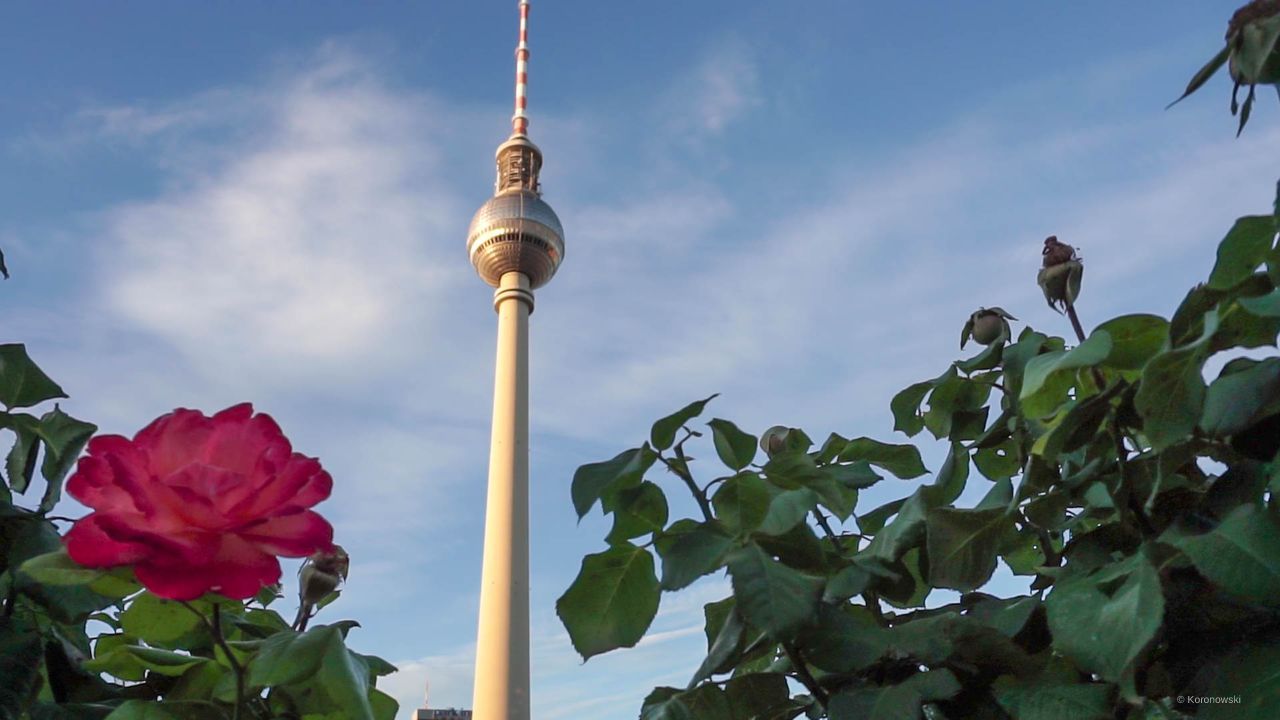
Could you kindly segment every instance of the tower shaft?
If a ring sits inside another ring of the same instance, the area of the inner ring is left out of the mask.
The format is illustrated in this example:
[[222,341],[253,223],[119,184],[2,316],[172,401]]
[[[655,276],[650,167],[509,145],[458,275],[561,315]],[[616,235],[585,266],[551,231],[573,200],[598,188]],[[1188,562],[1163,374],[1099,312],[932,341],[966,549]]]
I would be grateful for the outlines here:
[[534,304],[528,277],[516,271],[503,274],[494,296],[494,306],[498,316],[498,327],[491,442],[473,705],[474,720],[526,720],[530,719],[528,449],[528,318]]

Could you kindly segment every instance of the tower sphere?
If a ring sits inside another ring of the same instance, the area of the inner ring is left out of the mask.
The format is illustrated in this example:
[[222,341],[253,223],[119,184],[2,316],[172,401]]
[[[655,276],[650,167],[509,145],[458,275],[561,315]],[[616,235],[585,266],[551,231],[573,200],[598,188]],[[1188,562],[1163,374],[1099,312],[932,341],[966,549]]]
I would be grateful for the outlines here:
[[522,136],[515,136],[499,147],[497,154],[498,174],[498,193],[481,206],[474,216],[468,232],[467,248],[472,262],[481,278],[491,286],[498,287],[502,276],[510,272],[520,272],[528,277],[532,290],[547,283],[555,273],[564,257],[564,242],[562,225],[552,208],[539,197],[537,175],[541,165],[541,155],[536,146]]

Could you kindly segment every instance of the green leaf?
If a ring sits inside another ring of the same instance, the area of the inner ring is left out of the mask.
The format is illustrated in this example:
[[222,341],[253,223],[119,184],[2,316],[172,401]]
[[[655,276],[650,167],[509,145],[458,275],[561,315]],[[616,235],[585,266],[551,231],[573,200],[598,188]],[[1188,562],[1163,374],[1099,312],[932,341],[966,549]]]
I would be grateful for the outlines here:
[[46,450],[41,472],[48,484],[40,506],[41,512],[49,512],[57,502],[61,494],[62,481],[75,463],[84,447],[97,429],[96,425],[78,420],[61,411],[56,405],[53,410],[41,417],[41,427]]
[[1239,698],[1239,703],[1208,703],[1200,706],[1195,720],[1272,720],[1280,700],[1280,648],[1273,643],[1265,644],[1245,644],[1235,649],[1219,663],[1209,663],[1203,668],[1202,689],[1198,694],[1218,698]]
[[783,641],[791,639],[805,622],[816,613],[822,590],[822,580],[801,573],[773,559],[753,543],[733,552],[729,558],[729,570],[733,589],[739,611],[751,625],[762,630],[774,640]]
[[747,534],[757,529],[767,513],[772,495],[766,482],[755,473],[743,472],[726,480],[711,499],[717,517],[729,531],[735,534]]
[[55,383],[30,359],[23,344],[1,344],[0,349],[0,403],[9,409],[33,406],[50,399],[67,397],[64,391]]
[[23,717],[23,710],[36,691],[43,662],[43,644],[41,635],[37,628],[28,625],[17,617],[0,617],[0,716],[6,719]]
[[734,609],[730,608],[705,658],[688,684],[690,688],[715,674],[726,671],[723,667],[738,655],[745,630],[741,617]]
[[[1055,648],[1073,660],[1084,670],[1095,673],[1112,682],[1123,682],[1131,688],[1134,662],[1153,639],[1163,622],[1164,599],[1157,572],[1142,555],[1137,555],[1089,576],[1060,579],[1046,600],[1049,624]],[[1100,589],[1099,581],[1108,582],[1127,569],[1128,578],[1109,596]]]
[[845,691],[833,697],[828,710],[830,720],[900,720],[920,717],[921,705],[926,702],[949,699],[961,691],[962,687],[950,670],[940,669],[918,674],[896,685],[875,688],[865,687]]
[[778,673],[759,672],[733,676],[724,687],[731,707],[734,720],[771,720],[777,717],[773,711],[787,705],[790,699],[790,691],[785,675]]
[[[909,437],[916,435],[924,428],[924,420],[919,411],[919,406],[937,381],[923,381],[912,385],[896,394],[891,401],[890,405],[895,421],[894,430],[902,432]],[[950,373],[954,374],[954,369]]]
[[661,590],[674,591],[684,588],[699,578],[720,568],[733,544],[733,539],[711,524],[703,523],[689,531],[681,534],[670,546],[659,549],[663,560],[661,585]]
[[741,430],[731,422],[717,418],[712,420],[708,423],[712,430],[715,449],[719,457],[724,464],[734,470],[740,470],[750,464],[754,459],[757,448],[757,438]]
[[1140,386],[1134,399],[1135,407],[1143,419],[1143,431],[1157,452],[1184,439],[1195,427],[1202,413],[1206,387],[1201,373],[1209,342],[1218,326],[1218,313],[1210,310],[1204,317],[1204,328],[1200,339],[1181,347],[1163,352],[1151,360],[1144,369]]
[[38,423],[34,417],[20,412],[8,416],[7,428],[16,434],[15,442],[7,456],[5,465],[7,478],[11,489],[18,493],[25,493],[33,477],[37,463],[39,438]]
[[1276,225],[1274,216],[1246,216],[1238,219],[1218,247],[1217,260],[1209,278],[1208,287],[1214,290],[1229,290],[1249,278],[1257,267],[1263,263],[1275,237]]
[[1122,370],[1140,370],[1148,360],[1161,350],[1168,341],[1169,329],[1169,322],[1160,316],[1145,314],[1132,314],[1114,318],[1098,326],[1097,330],[1105,331],[1112,339],[1112,349],[1104,364],[1109,367]]
[[1011,438],[996,446],[979,449],[973,455],[973,463],[984,477],[994,481],[1010,478],[1021,469],[1016,451],[1016,441]]
[[647,445],[623,452],[608,461],[584,465],[578,468],[573,477],[571,488],[571,494],[574,506],[580,519],[586,515],[597,501],[609,492],[638,485],[641,481],[643,475],[657,459],[657,454]]
[[1065,399],[1065,392],[1076,369],[1098,366],[1109,357],[1113,346],[1112,338],[1107,331],[1100,329],[1071,351],[1056,351],[1034,357],[1027,364],[1019,397],[1025,412],[1032,417],[1039,418],[1051,414]]
[[918,449],[914,446],[907,444],[890,444],[877,441],[867,437],[860,437],[849,442],[839,456],[840,462],[866,461],[902,479],[913,479],[929,472],[922,462]]
[[966,592],[975,590],[988,582],[996,567],[999,548],[1014,530],[1012,521],[1000,507],[987,510],[968,510],[942,507],[929,510],[926,520],[927,546],[929,559],[928,578],[931,585]]
[[556,603],[556,611],[564,625],[576,650],[585,659],[621,647],[633,647],[644,634],[655,616],[659,602],[659,587],[652,555],[640,547],[618,546],[584,558],[580,572],[572,584]]
[[1192,561],[1200,573],[1228,594],[1246,601],[1268,605],[1280,605],[1280,525],[1263,510],[1253,505],[1243,505],[1231,512],[1217,528],[1196,536],[1167,531],[1162,539],[1183,551]]
[[1245,430],[1266,415],[1273,414],[1276,400],[1280,395],[1280,359],[1268,358],[1244,370],[1220,377],[1209,386],[1205,395],[1204,408],[1199,424],[1202,429],[1211,436],[1226,437]]
[[113,598],[125,598],[141,589],[128,568],[105,569],[86,568],[74,562],[59,543],[55,550],[30,558],[21,565],[20,572],[35,582],[47,586],[83,586],[99,594]]
[[337,627],[329,626],[325,635],[326,641],[324,651],[316,681],[333,701],[345,720],[374,720],[373,709],[369,700],[370,671],[363,659],[346,648],[343,636]]
[[120,623],[124,632],[153,646],[168,649],[186,648],[198,636],[204,636],[204,629],[200,618],[177,602],[160,598],[148,592],[138,595],[120,615]]
[[704,685],[692,690],[682,692],[674,688],[664,687],[656,688],[644,701],[639,720],[733,720],[731,705],[723,690],[715,685]]
[[374,720],[395,720],[399,710],[399,703],[391,696],[375,688],[371,688],[368,697],[371,706]]
[[1227,45],[1212,58],[1199,70],[1193,76],[1189,82],[1183,94],[1166,108],[1171,107],[1199,89],[1206,82],[1227,62],[1231,47]]
[[161,675],[176,677],[181,675],[194,666],[209,662],[209,658],[180,653],[137,645],[118,645],[103,655],[86,662],[83,667],[93,672],[107,672],[112,666],[118,666],[121,659],[113,656],[119,655],[128,656],[140,663],[146,670]]
[[827,672],[846,673],[865,668],[880,659],[888,650],[883,631],[879,625],[865,608],[849,605],[843,607],[824,604],[819,607],[816,624],[804,629],[799,640],[804,657],[816,667]]
[[606,539],[611,545],[650,533],[662,531],[668,521],[668,503],[660,487],[650,481],[644,481],[633,488],[627,488],[619,491],[614,510],[614,524]]
[[925,522],[927,510],[936,504],[931,496],[927,487],[920,488],[902,504],[892,522],[877,533],[864,551],[871,556],[890,562],[898,560],[906,551],[921,544],[925,538]]
[[1248,312],[1258,317],[1271,318],[1280,317],[1280,288],[1267,294],[1253,297],[1242,297],[1238,299],[1239,304]]
[[668,449],[674,444],[676,435],[680,428],[692,419],[700,415],[708,402],[717,397],[718,393],[710,396],[703,400],[690,403],[681,409],[659,420],[652,425],[650,443],[653,448],[660,451]]
[[818,496],[806,487],[794,490],[784,491],[775,495],[770,502],[767,512],[757,531],[768,535],[780,535],[789,531],[804,519],[806,515],[816,507]]
[[171,701],[167,699],[163,702],[155,701],[127,700],[106,716],[106,720],[221,720],[225,717],[218,707],[208,702],[186,701]]
[[257,654],[248,665],[247,681],[250,686],[267,687],[289,685],[303,682],[317,674],[327,646],[329,634],[338,630],[335,626],[316,626],[302,633],[283,632],[273,635],[262,642]]
[[1109,720],[1114,717],[1111,685],[1084,683],[1070,685],[1039,682],[1026,684],[1016,684],[1006,677],[998,680],[993,688],[997,701],[1011,716],[1020,720],[1061,720],[1066,717],[1075,720]]

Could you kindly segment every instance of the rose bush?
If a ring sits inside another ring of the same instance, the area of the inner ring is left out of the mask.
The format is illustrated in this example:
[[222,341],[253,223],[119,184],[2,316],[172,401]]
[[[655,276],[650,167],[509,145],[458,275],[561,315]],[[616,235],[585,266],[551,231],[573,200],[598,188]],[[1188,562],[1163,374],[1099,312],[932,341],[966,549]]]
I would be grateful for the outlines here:
[[231,407],[209,417],[195,410],[179,409],[152,422],[131,440],[115,434],[94,437],[66,486],[69,494],[95,511],[78,521],[65,537],[68,554],[81,566],[99,568],[133,565],[138,581],[159,597],[190,601],[210,591],[234,599],[246,599],[281,578],[278,556],[303,557],[332,549],[333,530],[327,521],[309,508],[329,496],[333,481],[317,460],[295,452],[271,416],[255,413],[248,403]]
[[[40,415],[21,411],[67,396],[17,344],[0,344],[0,429],[15,436],[0,473],[0,720],[335,720],[395,720],[398,703],[376,687],[378,678],[396,671],[386,660],[350,650],[347,636],[359,624],[346,620],[307,626],[338,599],[350,565],[346,551],[333,543],[333,527],[310,508],[329,496],[333,480],[316,459],[297,454],[272,418],[243,403],[212,415],[182,408],[159,418],[131,438],[113,435],[94,436],[98,427],[65,414],[58,406]],[[304,557],[293,623],[273,607],[281,598],[279,557]],[[66,489],[93,512],[77,520],[51,514]],[[34,495],[40,501],[27,508],[17,501]],[[56,523],[74,523],[63,534]]]

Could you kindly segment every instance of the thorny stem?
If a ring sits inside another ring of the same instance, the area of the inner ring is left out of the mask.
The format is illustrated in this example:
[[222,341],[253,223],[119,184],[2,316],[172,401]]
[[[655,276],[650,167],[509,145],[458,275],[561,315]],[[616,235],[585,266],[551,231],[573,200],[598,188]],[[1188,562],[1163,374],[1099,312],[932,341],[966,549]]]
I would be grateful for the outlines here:
[[807,668],[798,649],[789,643],[782,643],[783,648],[796,671],[798,680],[807,688],[820,705],[821,709],[825,711],[829,702],[829,696],[817,682]]

